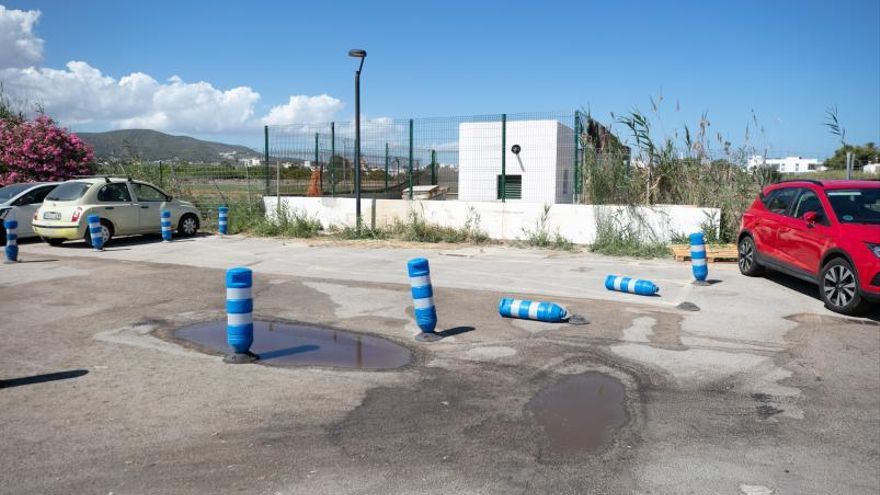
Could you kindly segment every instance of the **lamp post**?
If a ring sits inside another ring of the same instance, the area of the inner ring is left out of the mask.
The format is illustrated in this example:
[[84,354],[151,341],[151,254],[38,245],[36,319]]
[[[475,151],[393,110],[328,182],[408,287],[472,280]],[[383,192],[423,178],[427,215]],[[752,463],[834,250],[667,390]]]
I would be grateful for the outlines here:
[[354,152],[355,170],[356,219],[356,227],[359,232],[362,223],[361,210],[361,185],[360,142],[360,76],[364,61],[367,54],[365,50],[359,49],[351,49],[348,54],[352,57],[360,59],[360,64],[355,74],[355,148]]

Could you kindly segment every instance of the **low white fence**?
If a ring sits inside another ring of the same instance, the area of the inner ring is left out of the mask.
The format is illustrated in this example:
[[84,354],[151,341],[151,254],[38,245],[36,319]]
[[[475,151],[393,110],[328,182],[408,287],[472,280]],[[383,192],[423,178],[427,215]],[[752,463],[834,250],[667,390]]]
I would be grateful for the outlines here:
[[[381,227],[392,223],[397,220],[406,221],[413,211],[430,223],[448,227],[461,228],[470,220],[472,224],[477,220],[480,229],[493,239],[502,240],[524,239],[528,231],[535,232],[548,206],[544,229],[552,235],[556,233],[577,244],[590,244],[595,239],[598,219],[604,218],[623,224],[629,223],[634,229],[650,236],[659,241],[668,241],[672,234],[698,232],[703,223],[719,217],[719,209],[674,205],[663,205],[631,207],[623,206],[558,204],[546,205],[538,203],[508,202],[421,201],[364,198],[361,202],[363,225]],[[324,228],[332,226],[355,226],[356,220],[355,198],[305,197],[281,197],[282,211],[297,212],[319,220]],[[264,202],[268,217],[274,217],[279,203],[276,196],[264,196]]]

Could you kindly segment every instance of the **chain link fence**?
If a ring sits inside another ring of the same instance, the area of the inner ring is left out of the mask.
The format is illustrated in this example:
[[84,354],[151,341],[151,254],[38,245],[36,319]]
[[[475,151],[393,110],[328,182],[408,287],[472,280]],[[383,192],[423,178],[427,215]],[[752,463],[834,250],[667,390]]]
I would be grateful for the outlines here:
[[[583,124],[589,120],[579,112],[510,114],[412,119],[364,119],[361,124],[360,151],[361,192],[364,197],[413,199],[425,197],[473,201],[520,200],[533,202],[562,203],[578,202],[583,196],[582,146],[576,136],[589,127]],[[268,194],[323,196],[350,196],[354,195],[355,157],[355,131],[353,122],[333,122],[325,124],[306,124],[265,127],[264,172],[267,178],[264,192]]]

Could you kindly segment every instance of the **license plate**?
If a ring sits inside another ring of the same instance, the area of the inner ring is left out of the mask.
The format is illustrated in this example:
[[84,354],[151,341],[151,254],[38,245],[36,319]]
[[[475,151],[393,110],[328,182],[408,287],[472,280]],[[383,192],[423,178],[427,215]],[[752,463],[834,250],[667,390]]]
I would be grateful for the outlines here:
[[61,216],[60,212],[44,212],[43,217],[43,219],[48,220],[60,220]]

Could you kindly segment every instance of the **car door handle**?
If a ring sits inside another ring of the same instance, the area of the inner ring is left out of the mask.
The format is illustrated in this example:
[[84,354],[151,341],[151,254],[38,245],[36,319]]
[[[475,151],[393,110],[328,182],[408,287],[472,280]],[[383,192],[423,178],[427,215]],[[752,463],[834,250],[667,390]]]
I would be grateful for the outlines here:
[[149,206],[147,205],[141,205],[140,208],[143,209],[149,209]]
[[109,207],[105,207],[105,210],[112,210],[115,208],[111,206],[107,206]]

